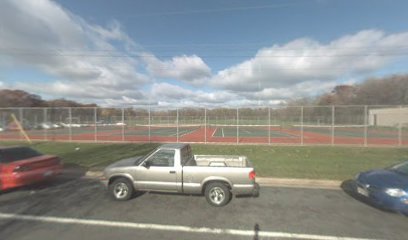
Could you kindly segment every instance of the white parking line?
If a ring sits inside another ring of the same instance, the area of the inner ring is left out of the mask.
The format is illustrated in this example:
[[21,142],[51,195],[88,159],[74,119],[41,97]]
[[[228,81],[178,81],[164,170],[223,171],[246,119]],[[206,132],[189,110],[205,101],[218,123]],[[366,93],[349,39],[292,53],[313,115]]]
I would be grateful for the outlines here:
[[[85,225],[94,226],[115,227],[122,228],[145,229],[150,230],[171,231],[175,232],[198,233],[224,235],[247,236],[255,236],[255,230],[222,229],[218,228],[207,228],[203,227],[201,228],[177,225],[170,225],[152,224],[128,222],[122,222],[101,220],[83,219],[73,218],[51,217],[44,216],[24,215],[16,214],[0,213],[0,219],[8,220],[13,220],[32,221],[41,222],[62,224]],[[262,231],[258,231],[258,237],[284,238],[297,239],[322,240],[372,240],[374,239],[360,238],[344,237],[320,235],[302,234],[280,232]]]

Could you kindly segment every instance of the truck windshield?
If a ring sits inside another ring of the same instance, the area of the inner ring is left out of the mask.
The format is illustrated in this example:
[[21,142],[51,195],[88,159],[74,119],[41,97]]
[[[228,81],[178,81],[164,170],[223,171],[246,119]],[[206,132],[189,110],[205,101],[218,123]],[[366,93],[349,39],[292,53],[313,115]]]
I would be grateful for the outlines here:
[[158,148],[156,148],[154,149],[147,154],[142,157],[135,162],[136,166],[137,165],[141,163],[147,158],[152,155],[152,154],[158,150]]
[[[138,165],[142,163],[141,162],[146,158],[146,156],[149,156],[148,155],[141,157],[140,157],[135,161],[134,165]],[[150,151],[149,155],[152,153]]]

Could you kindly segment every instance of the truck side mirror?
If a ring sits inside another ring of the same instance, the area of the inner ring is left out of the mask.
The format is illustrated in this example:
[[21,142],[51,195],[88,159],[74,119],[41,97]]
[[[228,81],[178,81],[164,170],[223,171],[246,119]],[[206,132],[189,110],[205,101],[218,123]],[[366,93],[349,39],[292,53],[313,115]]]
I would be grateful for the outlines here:
[[151,162],[149,161],[145,161],[143,164],[144,167],[149,168],[150,168],[151,164]]

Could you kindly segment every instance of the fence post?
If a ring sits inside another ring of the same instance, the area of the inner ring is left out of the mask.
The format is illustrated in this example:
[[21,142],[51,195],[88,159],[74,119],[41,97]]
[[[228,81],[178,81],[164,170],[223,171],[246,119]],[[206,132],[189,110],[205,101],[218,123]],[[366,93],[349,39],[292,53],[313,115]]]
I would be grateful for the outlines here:
[[304,106],[301,106],[301,114],[300,118],[301,124],[300,123],[301,130],[300,128],[301,132],[300,130],[301,134],[301,146],[305,145],[304,144]]
[[[43,108],[43,122],[48,122],[47,119],[47,108]],[[46,128],[42,129],[44,130],[43,133],[43,140],[48,140],[48,133]],[[53,124],[55,123],[50,123]]]
[[333,147],[334,143],[335,129],[335,107],[336,106],[332,105],[332,122],[331,126],[332,124],[331,129],[331,144]]
[[151,107],[149,104],[148,115],[148,134],[149,144],[151,141]]
[[269,106],[268,108],[268,143],[270,146],[271,142],[271,110]]
[[18,116],[19,121],[23,127],[24,122],[23,124],[23,108],[20,107],[19,110],[19,118]]
[[95,106],[94,111],[94,141],[97,142],[97,133],[98,135],[97,128],[97,109]]
[[72,142],[72,108],[70,107],[68,108],[69,120],[69,141]]
[[176,111],[176,115],[177,113],[176,118],[176,130],[177,140],[177,144],[179,141],[179,110],[177,107]]
[[126,141],[125,140],[125,124],[124,113],[124,109],[122,106],[121,113],[122,117],[121,115],[122,121],[121,119],[122,123],[122,142]]
[[402,112],[402,107],[400,104],[399,109],[399,119],[398,123],[399,121],[398,126],[398,146],[402,146],[402,115],[403,117]]
[[364,146],[367,147],[368,141],[368,113],[368,108],[366,104],[364,107]]
[[236,114],[237,119],[236,122],[237,126],[236,130],[237,130],[236,140],[236,144],[239,144],[239,108],[237,108],[237,116]]
[[[19,110],[19,114],[18,119],[23,130],[24,130],[24,126],[23,113],[23,108],[20,107]],[[23,138],[23,134],[20,130],[19,137],[21,141]]]
[[208,109],[204,108],[204,132],[205,130],[204,134],[205,140],[204,138],[205,145],[207,142],[207,110]]

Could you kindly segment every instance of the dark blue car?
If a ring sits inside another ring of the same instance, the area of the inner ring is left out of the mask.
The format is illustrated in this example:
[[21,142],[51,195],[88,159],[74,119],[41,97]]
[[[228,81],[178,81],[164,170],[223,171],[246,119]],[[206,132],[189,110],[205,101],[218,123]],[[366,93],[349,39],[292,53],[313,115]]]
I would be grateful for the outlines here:
[[369,201],[382,208],[408,215],[408,161],[406,162],[400,163],[385,169],[379,170],[375,170],[359,173],[355,178],[355,190],[357,194],[369,200]]

